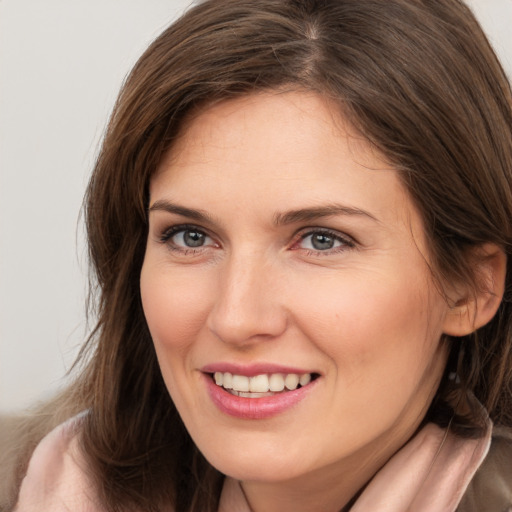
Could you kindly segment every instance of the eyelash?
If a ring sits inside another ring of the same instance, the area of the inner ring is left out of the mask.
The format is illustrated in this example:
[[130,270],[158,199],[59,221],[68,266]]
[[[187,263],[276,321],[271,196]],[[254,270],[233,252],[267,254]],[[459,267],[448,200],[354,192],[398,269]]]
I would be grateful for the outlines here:
[[[294,241],[289,250],[306,250],[306,255],[316,257],[328,256],[342,252],[356,247],[356,242],[349,236],[342,236],[339,232],[324,228],[306,228],[299,232],[293,236],[299,240]],[[159,241],[163,244],[167,245],[169,249],[182,255],[195,255],[200,253],[209,247],[213,244],[198,246],[197,248],[191,247],[186,248],[178,245],[172,241],[172,238],[179,233],[191,232],[200,234],[205,237],[212,239],[205,230],[197,226],[189,224],[182,224],[169,227],[163,231],[159,237]],[[314,235],[325,236],[340,244],[337,247],[329,248],[325,250],[315,249],[305,249],[299,246],[301,242]]]
[[322,235],[332,239],[334,243],[339,242],[339,246],[324,250],[316,249],[308,249],[306,254],[309,256],[320,257],[325,256],[329,256],[340,253],[349,249],[352,249],[356,247],[355,241],[350,237],[346,235],[344,236],[338,232],[324,228],[307,228],[307,230],[303,230],[299,235],[299,240],[293,244],[291,250],[299,250],[302,248],[300,247],[295,248],[299,243],[314,235]]
[[209,238],[211,238],[204,230],[194,225],[184,224],[178,225],[172,226],[164,230],[159,237],[159,241],[167,246],[171,250],[184,255],[193,255],[202,252],[205,248],[210,247],[209,245],[205,246],[198,246],[197,248],[191,247],[187,247],[187,248],[179,246],[170,240],[180,232],[186,233],[187,231],[197,233]]

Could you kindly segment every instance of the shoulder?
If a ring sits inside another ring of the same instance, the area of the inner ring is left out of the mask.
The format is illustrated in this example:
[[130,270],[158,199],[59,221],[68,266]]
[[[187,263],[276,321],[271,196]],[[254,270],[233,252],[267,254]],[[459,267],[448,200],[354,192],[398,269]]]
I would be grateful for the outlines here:
[[512,512],[512,428],[496,427],[493,432],[492,440],[488,455],[475,475],[462,500],[457,512],[479,512],[483,510],[491,512]]
[[15,512],[34,512],[44,510],[50,510],[54,512],[103,512],[98,503],[98,499],[91,481],[88,475],[88,468],[79,446],[79,435],[85,412],[60,425],[46,436],[39,444],[32,455],[26,475],[21,486],[18,503],[15,508]]

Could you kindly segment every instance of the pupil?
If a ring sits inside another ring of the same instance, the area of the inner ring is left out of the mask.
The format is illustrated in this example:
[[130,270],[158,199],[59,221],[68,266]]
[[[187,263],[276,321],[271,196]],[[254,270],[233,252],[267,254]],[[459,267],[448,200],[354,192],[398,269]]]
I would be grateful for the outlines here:
[[204,243],[204,235],[201,233],[193,231],[186,231],[184,234],[184,241],[187,246],[192,247],[199,247],[203,245]]
[[317,234],[312,237],[312,244],[315,249],[320,250],[325,250],[330,249],[334,246],[334,241],[332,237],[328,235],[322,234]]

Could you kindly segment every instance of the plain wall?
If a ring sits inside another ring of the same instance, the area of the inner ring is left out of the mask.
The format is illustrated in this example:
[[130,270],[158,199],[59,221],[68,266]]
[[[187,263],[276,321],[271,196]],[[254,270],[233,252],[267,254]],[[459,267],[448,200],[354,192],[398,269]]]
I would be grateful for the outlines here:
[[73,360],[86,332],[84,301],[87,287],[87,261],[79,216],[83,194],[107,119],[123,79],[148,44],[192,2],[184,0],[1,0],[0,5],[0,411],[18,409],[48,395],[58,387],[61,379]]
[[[173,19],[190,4],[186,0],[0,0],[0,413],[20,409],[54,392],[63,382],[63,376],[70,366],[87,331],[84,312],[84,303],[87,284],[87,261],[79,215],[84,191],[106,122],[122,80],[144,48]],[[471,2],[502,59],[508,73],[512,77],[512,0],[472,0]]]

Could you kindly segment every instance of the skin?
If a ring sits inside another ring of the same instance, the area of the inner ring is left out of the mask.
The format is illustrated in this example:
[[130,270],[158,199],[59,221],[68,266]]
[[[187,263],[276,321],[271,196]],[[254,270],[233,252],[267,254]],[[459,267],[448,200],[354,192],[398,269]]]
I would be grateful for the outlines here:
[[[150,185],[149,237],[141,277],[141,298],[166,385],[193,439],[209,461],[224,474],[240,480],[253,511],[339,511],[373,475],[418,429],[438,386],[446,362],[447,348],[439,341],[443,332],[451,328],[450,308],[433,283],[421,219],[396,172],[320,95],[304,92],[259,93],[216,104],[190,117],[175,145],[162,162]],[[300,403],[278,415],[264,420],[247,420],[226,415],[213,404],[206,390],[201,367],[221,360],[238,364],[279,363],[320,373],[314,388]],[[284,216],[285,212],[334,206],[346,209],[326,215]],[[311,234],[329,230],[333,248],[314,247]],[[208,217],[198,220],[190,213],[161,210],[163,202],[205,213]],[[184,234],[202,233],[203,246],[189,247]]]

